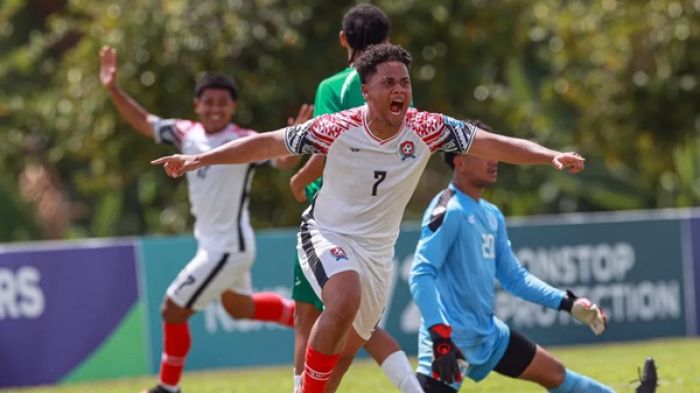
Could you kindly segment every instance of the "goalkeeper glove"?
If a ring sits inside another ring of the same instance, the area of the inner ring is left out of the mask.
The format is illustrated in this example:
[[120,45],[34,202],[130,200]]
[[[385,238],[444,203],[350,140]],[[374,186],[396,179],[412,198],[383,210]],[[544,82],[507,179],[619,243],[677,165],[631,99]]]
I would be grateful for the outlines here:
[[450,337],[451,333],[451,327],[444,324],[436,324],[429,328],[429,332],[433,345],[433,355],[432,370],[434,379],[439,379],[448,384],[455,382],[461,382],[462,376],[458,361],[460,360],[465,361],[465,357],[459,348],[453,342]]
[[576,319],[589,326],[596,336],[603,333],[606,328],[607,318],[605,312],[596,305],[592,303],[587,298],[579,298],[574,293],[567,289],[566,296],[562,301],[559,308],[568,312],[576,318]]

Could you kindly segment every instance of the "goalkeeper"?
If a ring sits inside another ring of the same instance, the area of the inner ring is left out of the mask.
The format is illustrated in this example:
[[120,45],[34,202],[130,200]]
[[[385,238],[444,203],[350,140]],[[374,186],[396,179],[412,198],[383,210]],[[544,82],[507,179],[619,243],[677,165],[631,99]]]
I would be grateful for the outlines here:
[[[444,159],[453,170],[453,179],[449,187],[434,198],[424,215],[421,234],[410,275],[410,286],[413,297],[423,316],[419,337],[417,377],[426,393],[450,393],[459,391],[463,375],[479,382],[493,370],[506,376],[532,381],[555,393],[586,393],[613,392],[611,388],[568,369],[544,349],[510,328],[494,315],[494,277],[508,291],[521,298],[544,306],[569,312],[577,319],[588,325],[597,336],[606,329],[606,315],[588,300],[552,287],[527,272],[516,258],[510,246],[502,213],[496,206],[481,198],[483,188],[496,183],[498,162],[465,155],[446,153]],[[489,130],[483,124],[478,127]]]

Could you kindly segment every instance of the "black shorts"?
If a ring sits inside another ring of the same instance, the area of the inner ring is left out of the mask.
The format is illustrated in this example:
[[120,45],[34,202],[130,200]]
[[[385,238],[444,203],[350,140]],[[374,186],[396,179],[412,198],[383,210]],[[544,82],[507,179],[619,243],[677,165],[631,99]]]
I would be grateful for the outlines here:
[[529,339],[515,330],[511,329],[509,343],[503,356],[494,369],[497,373],[514,378],[519,377],[525,371],[532,361],[535,355],[537,346]]

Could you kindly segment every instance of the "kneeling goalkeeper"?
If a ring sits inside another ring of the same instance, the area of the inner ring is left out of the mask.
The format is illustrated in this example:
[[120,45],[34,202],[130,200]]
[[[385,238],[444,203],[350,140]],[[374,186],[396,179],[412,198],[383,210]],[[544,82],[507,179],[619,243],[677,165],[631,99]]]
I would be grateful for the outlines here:
[[606,315],[588,300],[554,288],[530,274],[522,267],[511,249],[502,213],[496,206],[481,198],[484,187],[494,184],[497,178],[497,162],[466,155],[447,154],[444,159],[453,170],[453,179],[449,187],[434,198],[424,215],[421,234],[410,275],[411,292],[423,316],[419,337],[418,379],[426,393],[453,393],[459,390],[464,375],[478,382],[483,379],[493,370],[506,376],[532,381],[555,393],[585,393],[614,392],[611,388],[568,369],[544,349],[510,328],[494,315],[494,277],[508,291],[521,298],[547,307],[566,311],[590,327],[596,335],[602,334],[606,327]]

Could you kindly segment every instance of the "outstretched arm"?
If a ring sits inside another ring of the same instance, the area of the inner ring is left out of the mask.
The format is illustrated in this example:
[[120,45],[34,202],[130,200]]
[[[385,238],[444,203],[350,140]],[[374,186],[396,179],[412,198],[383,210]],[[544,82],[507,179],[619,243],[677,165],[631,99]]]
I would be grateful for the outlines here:
[[513,252],[510,244],[502,215],[499,215],[499,228],[497,238],[496,276],[504,289],[525,300],[542,305],[549,308],[567,311],[578,320],[588,325],[597,336],[605,331],[607,318],[603,310],[586,298],[579,298],[569,291],[565,292],[551,286],[528,272],[519,262]]
[[290,151],[286,147],[284,129],[275,131],[258,134],[234,140],[207,152],[195,155],[185,155],[179,154],[167,156],[151,161],[155,165],[163,165],[166,172],[172,177],[178,177],[187,172],[206,166],[220,164],[235,164],[261,161],[289,155]]
[[557,170],[567,169],[572,173],[577,173],[583,170],[585,159],[577,153],[571,152],[561,152],[550,149],[531,141],[519,138],[510,137],[489,132],[479,128],[475,135],[468,153],[475,156],[515,164],[538,164],[551,165]]
[[153,137],[153,130],[148,121],[149,113],[139,104],[119,87],[117,81],[117,71],[118,67],[117,60],[117,50],[108,46],[103,46],[100,52],[100,58],[101,62],[100,71],[100,80],[103,86],[109,91],[111,99],[122,117],[136,130],[140,133],[151,138]]

